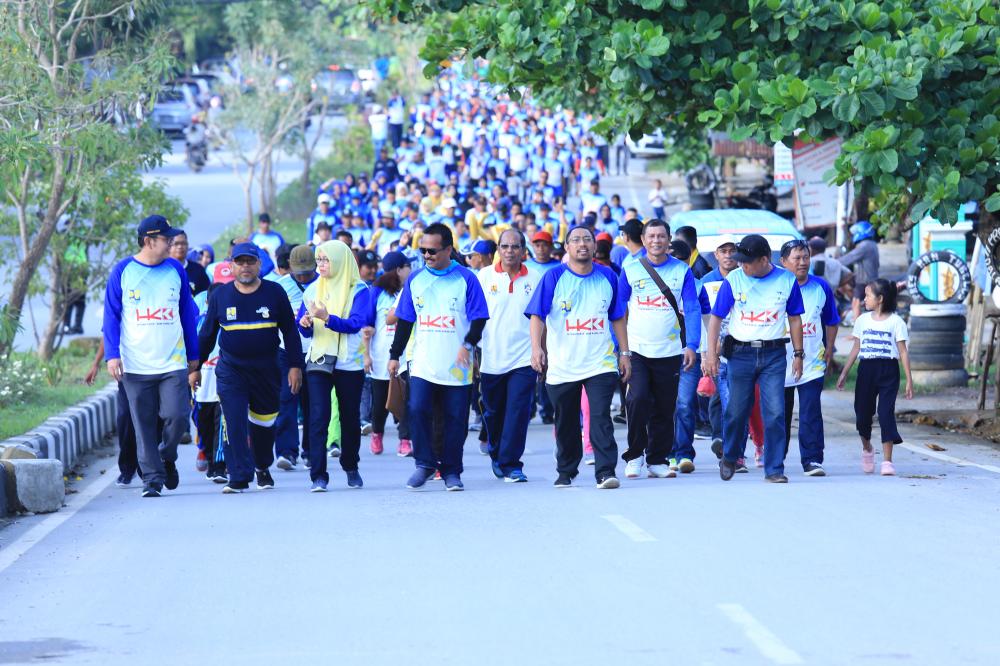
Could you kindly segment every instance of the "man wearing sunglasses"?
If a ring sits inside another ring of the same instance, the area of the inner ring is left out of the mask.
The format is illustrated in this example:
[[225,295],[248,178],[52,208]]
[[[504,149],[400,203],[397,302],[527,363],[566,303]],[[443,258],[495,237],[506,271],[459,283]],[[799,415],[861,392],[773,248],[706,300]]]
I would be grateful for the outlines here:
[[773,483],[788,483],[784,471],[784,383],[786,372],[786,325],[792,341],[792,375],[796,380],[802,376],[803,358],[802,315],[804,311],[801,292],[793,274],[771,264],[771,248],[765,237],[750,233],[737,244],[736,259],[742,267],[729,273],[716,298],[708,328],[709,341],[703,363],[703,373],[717,378],[719,370],[719,339],[723,320],[732,314],[721,354],[728,359],[729,399],[725,415],[723,456],[720,462],[720,476],[725,482],[732,478],[745,444],[749,414],[754,402],[755,384],[760,386],[762,412],[765,426],[764,457],[766,480]]
[[820,398],[827,367],[833,356],[838,324],[840,319],[834,294],[829,284],[821,278],[809,274],[811,253],[806,241],[793,239],[781,247],[781,262],[783,267],[794,274],[802,296],[804,311],[802,318],[804,357],[802,375],[796,379],[792,372],[794,358],[788,350],[785,384],[785,455],[787,456],[791,434],[792,413],[797,389],[799,397],[799,447],[802,467],[807,476],[826,476],[823,467],[824,433]]
[[[410,426],[416,469],[406,484],[409,489],[421,488],[439,470],[448,491],[464,490],[460,476],[463,470],[462,451],[467,431],[470,386],[472,382],[471,353],[482,336],[489,314],[482,288],[474,273],[452,259],[453,239],[451,230],[442,223],[433,223],[425,229],[419,241],[419,248],[425,263],[424,268],[411,274],[404,287],[395,313],[398,319],[387,368],[391,377],[399,372],[399,359],[412,333],[416,337],[410,366],[409,401]],[[444,441],[439,456],[432,447],[434,406],[440,408],[444,423]]]

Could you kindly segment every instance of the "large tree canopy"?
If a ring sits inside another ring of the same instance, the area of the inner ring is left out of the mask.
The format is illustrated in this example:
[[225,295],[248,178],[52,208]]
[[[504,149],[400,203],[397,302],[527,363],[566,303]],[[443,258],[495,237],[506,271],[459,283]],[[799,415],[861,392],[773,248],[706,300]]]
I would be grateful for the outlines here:
[[[489,79],[512,88],[527,87],[536,92],[558,90],[589,93],[603,112],[606,129],[640,133],[657,127],[682,138],[712,128],[728,131],[736,139],[752,137],[764,142],[791,141],[796,131],[806,140],[840,136],[846,140],[834,174],[838,182],[866,179],[882,196],[884,217],[900,221],[929,213],[946,222],[954,222],[961,202],[982,200],[991,211],[1000,210],[1000,119],[996,116],[1000,97],[1000,17],[995,0],[886,0],[878,3],[849,0],[489,0],[378,0],[379,11],[396,19],[444,26],[431,33],[423,50],[430,74],[450,57],[483,57],[490,61]],[[436,20],[443,14],[451,15],[447,23]]]

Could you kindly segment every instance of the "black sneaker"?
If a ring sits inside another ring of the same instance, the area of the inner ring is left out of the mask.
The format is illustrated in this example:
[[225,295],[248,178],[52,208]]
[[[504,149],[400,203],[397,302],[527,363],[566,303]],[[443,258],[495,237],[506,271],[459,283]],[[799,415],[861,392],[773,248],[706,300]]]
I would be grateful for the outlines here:
[[142,497],[147,498],[153,498],[161,496],[161,487],[157,484],[146,484],[143,489],[142,493]]
[[559,488],[564,488],[571,487],[572,483],[572,478],[568,474],[564,474],[560,473],[558,477],[554,484],[554,487]]
[[716,457],[720,460],[722,459],[723,451],[723,440],[718,438],[717,438],[712,441],[711,450]]
[[207,478],[211,481],[218,484],[225,484],[229,481],[226,471],[225,466],[221,464],[217,464],[215,465],[211,465],[207,474]]
[[625,414],[620,413],[613,416],[613,422],[617,424],[627,425],[627,420]]
[[249,489],[249,482],[241,482],[229,481],[224,487],[222,491],[225,494],[239,494]]
[[270,470],[255,470],[256,483],[258,490],[274,489],[274,481],[269,471]]
[[546,425],[550,425],[554,424],[554,417],[552,416],[543,416],[542,419],[542,423]]
[[735,473],[748,473],[749,471],[745,463],[745,459],[741,458],[737,460],[735,467]]
[[175,461],[164,461],[165,473],[165,479],[164,486],[169,490],[173,490],[177,488],[179,484],[179,476]]
[[736,470],[736,463],[727,461],[723,459],[719,462],[720,478],[724,481],[731,480]]
[[620,487],[620,481],[613,475],[608,475],[598,480],[596,486],[599,489],[616,489]]
[[826,475],[825,471],[821,464],[812,462],[804,466],[804,472],[806,476],[821,477]]
[[116,485],[121,488],[125,488],[130,486],[133,480],[135,473],[134,471],[124,471],[118,476],[116,481]]
[[765,477],[765,480],[770,483],[788,483],[788,478],[783,474],[773,474]]
[[358,470],[352,470],[346,472],[348,488],[359,489],[363,487],[363,480]]

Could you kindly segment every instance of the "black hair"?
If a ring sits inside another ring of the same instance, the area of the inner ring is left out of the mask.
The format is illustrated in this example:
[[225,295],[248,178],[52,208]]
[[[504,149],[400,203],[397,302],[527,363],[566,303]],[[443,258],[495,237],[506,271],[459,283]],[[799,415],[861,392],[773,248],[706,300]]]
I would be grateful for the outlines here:
[[675,235],[679,237],[687,243],[691,247],[695,247],[697,244],[697,233],[694,227],[685,225],[679,228],[675,231]]
[[258,222],[265,222],[269,224],[271,223],[271,219],[268,213],[265,212],[258,215]]
[[346,238],[350,239],[350,244],[353,244],[354,240],[353,236],[347,231],[342,229],[335,234],[334,238],[337,239]]
[[499,236],[499,240],[502,240],[502,237],[505,233],[510,232],[517,234],[520,244],[521,249],[526,248],[526,239],[522,231],[515,227],[511,227],[504,230]]
[[568,242],[569,235],[575,230],[579,229],[583,229],[590,235],[592,239],[596,241],[596,236],[593,229],[591,227],[584,225],[575,225],[568,230],[566,237]]
[[805,250],[810,253],[809,247],[806,241],[799,239],[795,239],[786,242],[781,246],[780,253],[780,259],[787,259],[793,250],[800,248]]
[[391,295],[394,296],[402,289],[402,281],[396,269],[389,271],[384,271],[375,281],[374,285]]
[[642,228],[642,235],[644,235],[646,230],[655,227],[660,227],[664,228],[668,236],[672,234],[668,223],[662,220],[657,218],[652,219],[648,220]]
[[897,288],[895,283],[889,280],[882,278],[877,278],[867,285],[871,290],[876,299],[882,298],[880,313],[886,314],[895,312],[897,308]]
[[689,245],[684,240],[676,239],[670,243],[671,255],[678,260],[685,261],[689,260],[692,253]]
[[435,222],[427,226],[424,230],[423,235],[435,235],[441,238],[442,247],[452,247],[454,243],[452,232],[449,227],[439,222]]

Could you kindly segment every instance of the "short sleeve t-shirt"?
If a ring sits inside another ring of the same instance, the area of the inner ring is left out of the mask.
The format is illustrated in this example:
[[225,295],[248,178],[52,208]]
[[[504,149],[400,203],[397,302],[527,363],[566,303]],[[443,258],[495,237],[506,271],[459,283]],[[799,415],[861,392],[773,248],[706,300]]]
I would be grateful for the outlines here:
[[810,275],[805,284],[799,285],[803,302],[804,311],[801,316],[803,337],[803,372],[801,378],[796,381],[793,375],[793,350],[791,344],[786,347],[787,360],[785,386],[788,387],[800,385],[823,377],[826,373],[825,346],[827,326],[834,326],[840,323],[840,316],[836,308],[834,295],[828,283],[820,278]]
[[[683,351],[680,324],[672,306],[640,261],[633,261],[624,267],[619,278],[619,299],[628,309],[629,314],[627,328],[629,345],[631,350],[647,358],[663,358],[680,355]],[[694,279],[685,263],[669,257],[663,264],[652,266],[673,293],[683,316],[686,312],[685,299],[690,303],[696,299]],[[693,340],[695,331],[692,331],[689,340]]]
[[594,263],[591,273],[584,275],[575,274],[567,265],[562,265],[546,273],[525,312],[527,316],[539,316],[545,320],[548,361],[547,384],[557,384],[581,380],[601,374],[618,371],[611,322],[624,317],[625,310],[617,295],[617,277],[611,269]]
[[389,377],[387,369],[389,358],[389,351],[396,328],[395,324],[390,325],[386,321],[389,310],[393,308],[397,297],[377,287],[374,293],[374,327],[375,331],[371,341],[370,354],[372,361],[372,367],[371,378],[379,380],[388,381]]
[[745,342],[777,340],[784,339],[786,331],[786,315],[801,315],[804,311],[800,289],[792,273],[774,265],[768,274],[760,278],[747,276],[740,267],[731,271],[720,289],[712,311],[713,316],[725,318],[731,314],[729,333],[734,339]]
[[[715,269],[701,279],[699,298],[703,298],[707,299],[709,306],[709,313],[716,302],[718,294],[725,280],[725,278],[719,270]],[[707,328],[703,322],[702,327],[702,333],[701,344],[699,348],[699,353],[706,353],[708,346],[708,337]],[[729,316],[723,318],[719,334],[721,340],[728,332]],[[719,360],[724,362],[724,358]]]
[[484,331],[482,342],[482,372],[488,374],[503,374],[515,369],[529,366],[531,361],[530,324],[523,314],[536,290],[542,274],[523,265],[513,281],[499,263],[494,266],[487,266],[480,270],[477,275],[484,292],[490,316]]
[[871,312],[866,312],[859,317],[853,327],[852,336],[860,341],[860,347],[859,358],[864,359],[899,359],[897,342],[908,340],[908,331],[904,322],[898,315],[894,313],[884,320],[880,321],[874,319]]

